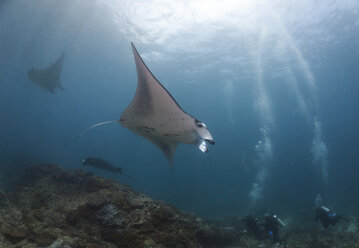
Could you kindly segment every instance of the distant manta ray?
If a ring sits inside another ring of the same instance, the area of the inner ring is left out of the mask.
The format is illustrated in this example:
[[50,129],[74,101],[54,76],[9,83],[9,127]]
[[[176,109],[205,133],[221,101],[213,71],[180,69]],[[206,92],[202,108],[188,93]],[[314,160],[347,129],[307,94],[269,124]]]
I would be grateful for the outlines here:
[[35,70],[33,67],[28,73],[28,78],[33,82],[43,88],[55,94],[54,88],[59,87],[63,92],[63,89],[60,82],[60,76],[62,68],[65,52],[65,50],[60,57],[56,62],[47,68],[43,69]]
[[131,103],[122,114],[119,120],[109,121],[96,124],[83,131],[75,140],[92,128],[102,125],[117,122],[129,129],[133,132],[147,139],[160,148],[166,157],[170,165],[173,166],[173,160],[175,151],[178,144],[181,143],[197,145],[202,152],[208,152],[207,143],[214,145],[215,143],[210,133],[205,124],[193,117],[182,109],[171,95],[155,77],[147,67],[137,51],[133,43],[131,43],[136,65],[138,81],[136,92],[134,97]]

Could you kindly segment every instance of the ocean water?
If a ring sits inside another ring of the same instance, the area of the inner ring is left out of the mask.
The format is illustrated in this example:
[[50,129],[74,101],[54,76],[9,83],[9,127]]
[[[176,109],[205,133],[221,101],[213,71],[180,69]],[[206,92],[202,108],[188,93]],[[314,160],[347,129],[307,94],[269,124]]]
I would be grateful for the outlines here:
[[[356,0],[334,1],[254,1],[208,0],[184,1],[46,0],[1,0],[0,5],[0,175],[2,188],[10,185],[14,177],[26,166],[38,163],[56,163],[70,169],[81,168],[112,179],[112,174],[90,168],[83,168],[80,161],[88,156],[100,157],[123,169],[125,175],[119,176],[118,180],[154,198],[166,201],[184,211],[208,218],[246,215],[254,209],[264,208],[284,215],[313,214],[315,196],[319,193],[327,204],[346,214],[358,214],[359,198],[359,143],[359,4]],[[207,125],[216,142],[207,154],[202,154],[196,146],[180,144],[176,152],[173,170],[157,146],[116,124],[102,126],[92,130],[78,140],[72,141],[82,130],[98,122],[118,119],[125,108],[130,104],[136,89],[137,75],[130,42],[134,43],[143,59],[152,72],[173,96],[183,109]],[[31,68],[40,69],[51,65],[66,50],[61,77],[63,92],[58,88],[55,95],[30,82],[26,74]]]

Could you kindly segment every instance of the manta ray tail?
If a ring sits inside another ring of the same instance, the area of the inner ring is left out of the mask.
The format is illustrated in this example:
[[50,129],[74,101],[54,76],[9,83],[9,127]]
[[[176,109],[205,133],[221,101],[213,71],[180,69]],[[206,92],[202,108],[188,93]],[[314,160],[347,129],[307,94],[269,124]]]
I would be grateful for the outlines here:
[[75,141],[79,138],[84,134],[90,130],[94,128],[102,125],[114,123],[119,122],[118,120],[111,120],[113,121],[109,121],[98,123],[88,128],[81,132],[78,136],[74,138],[74,142]]

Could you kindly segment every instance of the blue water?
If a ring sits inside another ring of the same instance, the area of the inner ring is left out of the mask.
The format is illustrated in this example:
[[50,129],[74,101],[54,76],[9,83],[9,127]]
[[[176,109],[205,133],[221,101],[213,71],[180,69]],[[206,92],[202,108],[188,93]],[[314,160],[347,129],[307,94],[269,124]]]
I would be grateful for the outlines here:
[[[71,169],[81,168],[81,160],[88,156],[100,157],[123,169],[126,175],[117,179],[154,198],[163,200],[185,211],[212,218],[234,215],[245,215],[255,208],[266,208],[288,215],[313,211],[315,194],[319,193],[328,204],[348,213],[356,212],[359,201],[359,152],[359,5],[355,0],[322,2],[304,1],[184,1],[179,3],[151,1],[89,1],[1,0],[0,6],[0,164],[17,172],[25,163],[55,163]],[[115,124],[94,129],[75,142],[73,140],[82,130],[96,123],[118,118],[131,101],[136,89],[137,75],[130,42],[133,41],[148,67],[186,111],[207,125],[216,142],[207,155],[202,153],[194,146],[179,144],[172,171],[160,150],[148,141]],[[27,72],[31,67],[44,68],[53,63],[61,54],[64,49],[66,53],[61,78],[64,92],[58,90],[56,96],[27,80]],[[85,169],[112,179],[112,174],[85,167]]]

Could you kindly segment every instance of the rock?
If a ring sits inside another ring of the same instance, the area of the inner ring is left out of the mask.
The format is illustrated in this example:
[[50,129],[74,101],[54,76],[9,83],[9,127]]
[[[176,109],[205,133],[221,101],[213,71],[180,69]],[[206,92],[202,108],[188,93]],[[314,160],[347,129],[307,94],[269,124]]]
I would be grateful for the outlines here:
[[12,226],[5,224],[3,224],[1,230],[4,236],[12,243],[17,243],[27,237],[27,230],[25,227],[21,226]]
[[75,171],[68,171],[56,165],[46,164],[28,168],[12,194],[6,197],[7,204],[0,211],[0,241],[3,247],[49,247],[53,248],[82,247],[96,248],[103,247],[113,248],[118,247],[202,247],[202,239],[198,239],[198,233],[206,228],[208,240],[212,234],[218,237],[215,226],[208,226],[203,222],[196,221],[196,216],[183,213],[163,202],[155,201],[144,195],[136,192],[127,186],[79,170]]
[[97,217],[103,225],[109,226],[111,227],[113,226],[119,228],[123,227],[125,223],[124,218],[120,215],[124,215],[120,209],[115,205],[110,203],[106,203],[97,213]]
[[74,247],[74,241],[69,237],[62,237],[58,239],[53,242],[50,246],[50,248],[70,248]]

